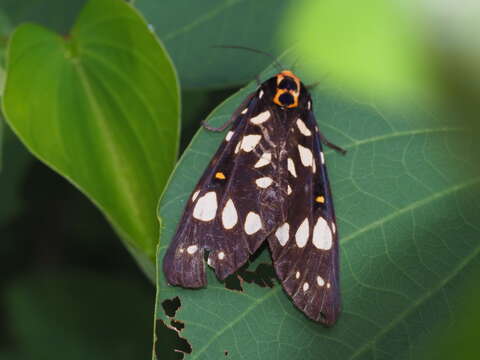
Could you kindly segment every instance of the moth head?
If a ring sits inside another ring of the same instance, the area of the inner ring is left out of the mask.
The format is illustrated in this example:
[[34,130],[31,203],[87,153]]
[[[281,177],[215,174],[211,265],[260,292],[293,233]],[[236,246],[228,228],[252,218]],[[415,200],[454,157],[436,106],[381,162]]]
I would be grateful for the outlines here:
[[276,91],[273,100],[274,103],[284,108],[294,108],[298,106],[298,102],[300,93],[301,84],[300,79],[296,76],[289,70],[285,70],[276,75]]

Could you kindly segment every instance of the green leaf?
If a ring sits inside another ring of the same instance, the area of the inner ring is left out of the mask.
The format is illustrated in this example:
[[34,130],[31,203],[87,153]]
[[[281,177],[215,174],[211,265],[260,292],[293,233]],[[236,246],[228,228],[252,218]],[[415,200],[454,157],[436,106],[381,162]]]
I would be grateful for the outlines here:
[[255,77],[269,62],[267,57],[241,50],[217,49],[211,47],[215,45],[242,45],[268,52],[278,54],[279,49],[276,45],[276,37],[280,30],[281,21],[289,4],[296,4],[291,0],[284,1],[266,0],[261,1],[253,0],[244,1],[236,0],[183,1],[173,0],[136,0],[135,5],[153,25],[156,32],[164,42],[176,65],[183,87],[188,88],[223,88],[243,84]]
[[179,99],[176,75],[166,52],[135,10],[124,2],[113,0],[95,0],[88,3],[75,24],[70,36],[66,39],[35,25],[23,25],[16,30],[12,37],[8,52],[7,77],[3,104],[7,120],[14,131],[33,154],[71,181],[101,209],[144,269],[151,275],[158,235],[158,225],[155,214],[157,200],[174,165],[177,153],[179,122]]
[[[296,309],[276,280],[273,289],[244,282],[242,292],[227,290],[208,269],[208,288],[194,291],[166,285],[162,269],[163,256],[175,231],[180,216],[193,188],[225,135],[199,130],[182,157],[161,200],[159,211],[162,227],[158,254],[157,319],[168,325],[170,319],[165,315],[161,303],[178,295],[181,304],[174,318],[186,326],[179,334],[191,344],[192,352],[188,359],[223,359],[227,350],[229,358],[262,359],[399,359],[416,349],[432,325],[449,321],[457,315],[457,282],[473,264],[480,261],[478,214],[480,210],[480,179],[471,176],[472,166],[465,157],[471,143],[465,133],[455,124],[413,104],[408,108],[396,108],[374,103],[360,103],[335,90],[316,87],[312,92],[315,112],[321,131],[333,142],[347,149],[347,156],[342,156],[327,148],[325,152],[336,207],[341,249],[341,286],[343,311],[337,324],[329,329],[309,320]],[[227,100],[212,113],[208,120],[214,126],[224,123],[253,87],[253,83]],[[271,262],[266,249],[250,270],[261,262]],[[307,84],[316,80],[305,78]],[[157,358],[163,359],[160,349]]]
[[478,261],[468,273],[464,272],[459,280],[462,292],[460,300],[457,304],[462,310],[456,318],[453,326],[441,326],[431,329],[430,335],[424,343],[421,350],[412,356],[412,359],[417,360],[431,359],[440,360],[460,359],[463,360],[474,360],[478,359],[478,325],[480,322],[480,310],[478,305],[480,301],[480,290],[478,286],[478,281],[480,274],[480,263]]

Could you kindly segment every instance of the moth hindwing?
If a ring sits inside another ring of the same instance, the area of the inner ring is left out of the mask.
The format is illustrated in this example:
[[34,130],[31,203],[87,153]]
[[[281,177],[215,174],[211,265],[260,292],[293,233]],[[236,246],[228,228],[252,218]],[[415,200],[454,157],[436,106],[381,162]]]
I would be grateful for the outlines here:
[[330,325],[335,323],[340,310],[338,244],[335,215],[322,146],[322,142],[338,149],[335,145],[328,143],[318,129],[312,108],[312,101],[308,90],[292,72],[285,70],[261,84],[258,89],[247,97],[231,118],[232,126],[198,183],[188,201],[176,233],[164,257],[164,273],[169,284],[192,288],[206,286],[204,255],[208,252],[208,265],[214,269],[218,278],[222,280],[239,269],[259,247],[267,239],[276,273],[284,289],[296,306],[310,318]]

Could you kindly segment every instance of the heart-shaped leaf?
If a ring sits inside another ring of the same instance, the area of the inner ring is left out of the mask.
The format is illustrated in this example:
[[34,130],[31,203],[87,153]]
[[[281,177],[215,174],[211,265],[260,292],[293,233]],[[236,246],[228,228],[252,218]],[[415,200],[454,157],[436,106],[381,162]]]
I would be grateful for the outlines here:
[[43,28],[29,24],[19,27],[12,36],[8,52],[7,77],[4,98],[4,108],[7,120],[14,131],[32,153],[68,179],[87,195],[104,213],[145,270],[152,275],[156,244],[158,240],[158,225],[155,214],[157,200],[175,163],[178,143],[179,115],[179,99],[176,75],[166,52],[138,13],[126,2],[113,0],[92,0],[84,8],[68,38],[63,38]]
[[[475,262],[480,261],[480,230],[475,219],[480,211],[480,179],[470,176],[471,165],[464,156],[465,133],[455,124],[415,105],[400,109],[374,103],[360,103],[333,90],[316,88],[312,92],[315,114],[321,130],[331,141],[347,149],[347,156],[342,156],[329,149],[325,151],[336,208],[341,248],[341,287],[343,311],[336,325],[328,329],[309,320],[296,309],[277,281],[272,288],[244,282],[242,292],[229,290],[208,270],[208,287],[200,290],[190,290],[166,285],[162,269],[163,256],[175,231],[186,201],[224,135],[201,130],[196,135],[182,157],[161,200],[159,211],[162,227],[158,257],[157,336],[163,334],[161,329],[182,322],[178,336],[185,339],[191,347],[190,359],[236,358],[255,359],[398,359],[413,351],[432,326],[450,319],[456,310],[457,279]],[[207,121],[216,126],[225,122],[254,86],[250,85],[227,100],[212,113]],[[177,296],[180,303],[176,312],[165,313],[162,303]],[[157,358],[161,360],[168,349],[157,347]],[[259,261],[270,262],[265,248]]]

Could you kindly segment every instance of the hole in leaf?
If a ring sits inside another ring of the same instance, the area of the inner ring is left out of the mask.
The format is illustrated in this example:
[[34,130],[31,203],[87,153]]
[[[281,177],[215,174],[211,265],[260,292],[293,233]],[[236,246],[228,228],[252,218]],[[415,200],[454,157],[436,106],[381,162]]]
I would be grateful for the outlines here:
[[226,278],[224,284],[228,290],[243,291],[243,281],[250,283],[254,283],[262,287],[273,287],[276,276],[273,266],[269,263],[260,263],[254,271],[248,270],[248,267],[257,259],[267,246],[264,242],[255,253],[251,255],[248,262],[235,273]]
[[156,327],[155,331],[156,333],[155,352],[157,359],[166,360],[179,360],[183,359],[185,353],[190,354],[192,350],[191,346],[186,339],[180,337],[179,331],[176,329],[166,325],[160,318],[156,322]]
[[254,283],[262,287],[273,287],[274,283],[272,279],[275,279],[275,274],[273,266],[270,264],[265,264],[263,263],[258,265],[255,271],[250,271],[246,270],[240,274],[243,280],[249,283]]
[[263,263],[258,265],[254,271],[247,270],[249,264],[244,265],[237,273],[231,275],[225,279],[225,287],[230,290],[243,291],[242,283],[245,281],[249,283],[254,283],[262,287],[273,287],[274,283],[273,279],[275,279],[275,274],[273,266],[270,264],[265,264]]
[[224,353],[225,356],[228,356],[229,352],[225,350]]
[[203,256],[204,262],[207,263],[210,251],[209,249],[204,249]]
[[183,330],[183,329],[185,326],[183,322],[176,320],[172,319],[170,323],[171,325],[172,326],[178,330],[179,331]]
[[226,278],[224,282],[225,289],[226,288],[230,290],[241,291],[239,292],[243,291],[242,284],[242,279],[236,274],[238,273],[234,273]]
[[170,317],[174,317],[176,312],[180,307],[181,303],[180,302],[180,298],[176,297],[172,299],[168,299],[162,302],[162,306],[166,315]]

